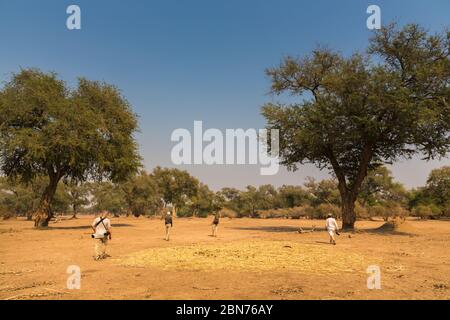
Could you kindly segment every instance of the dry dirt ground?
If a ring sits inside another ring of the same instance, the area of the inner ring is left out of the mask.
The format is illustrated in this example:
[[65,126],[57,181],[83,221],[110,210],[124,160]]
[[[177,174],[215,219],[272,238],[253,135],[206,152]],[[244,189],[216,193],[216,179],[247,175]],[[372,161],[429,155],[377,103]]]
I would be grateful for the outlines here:
[[[322,228],[324,221],[286,220],[221,219],[218,238],[209,237],[211,219],[175,219],[170,243],[163,240],[164,226],[162,220],[143,218],[113,218],[113,239],[107,248],[111,258],[101,261],[94,261],[90,225],[93,217],[82,217],[77,220],[69,220],[51,224],[49,230],[34,230],[32,222],[21,220],[0,221],[0,299],[450,299],[450,221],[409,221],[408,232],[385,233],[376,231],[384,222],[357,222],[358,232],[341,234],[337,246],[329,245],[326,232],[322,229],[312,233],[301,234],[297,232],[299,226],[307,230],[314,225]],[[81,268],[81,289],[67,290],[67,267],[75,264]],[[371,265],[379,265],[381,272],[381,290],[367,289],[367,268]]]

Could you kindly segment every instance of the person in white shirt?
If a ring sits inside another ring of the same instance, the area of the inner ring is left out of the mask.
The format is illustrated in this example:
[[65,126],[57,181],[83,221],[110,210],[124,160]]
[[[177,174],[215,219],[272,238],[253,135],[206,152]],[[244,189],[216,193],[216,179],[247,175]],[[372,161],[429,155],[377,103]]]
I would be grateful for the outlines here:
[[326,228],[328,233],[330,237],[330,243],[334,245],[336,245],[335,234],[337,234],[339,229],[338,225],[332,214],[328,214],[326,221]]
[[111,230],[111,223],[108,217],[109,213],[106,211],[100,212],[100,216],[95,219],[92,224],[92,228],[95,233],[91,236],[95,239],[94,256],[95,260],[105,259],[107,256],[106,252],[106,248],[108,241],[112,239]]

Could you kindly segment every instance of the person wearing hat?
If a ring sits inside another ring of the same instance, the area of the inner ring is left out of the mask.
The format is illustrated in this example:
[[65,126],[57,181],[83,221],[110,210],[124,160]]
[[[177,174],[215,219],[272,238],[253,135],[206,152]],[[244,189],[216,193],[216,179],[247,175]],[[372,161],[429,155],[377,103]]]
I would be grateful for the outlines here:
[[330,244],[336,245],[335,235],[338,234],[339,227],[335,219],[331,213],[329,214],[328,215],[326,221],[326,229],[330,237]]
[[165,238],[166,241],[169,241],[170,234],[170,230],[173,226],[173,221],[172,216],[170,210],[166,215],[164,220],[165,220],[166,235]]

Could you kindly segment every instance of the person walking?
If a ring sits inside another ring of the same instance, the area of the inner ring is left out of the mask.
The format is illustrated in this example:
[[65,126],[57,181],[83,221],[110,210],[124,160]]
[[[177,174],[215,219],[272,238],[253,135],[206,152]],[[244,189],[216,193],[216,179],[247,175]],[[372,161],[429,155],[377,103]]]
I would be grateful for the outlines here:
[[337,223],[335,219],[332,214],[328,214],[326,221],[326,228],[328,233],[330,237],[330,244],[336,245],[336,242],[335,235],[338,234],[339,228]]
[[217,237],[218,226],[220,221],[220,213],[216,213],[213,220],[212,225],[212,237]]
[[169,241],[170,237],[170,231],[173,226],[173,219],[171,213],[172,212],[167,212],[167,213],[164,219],[165,221],[165,228],[166,232],[165,239],[167,241]]
[[95,240],[94,253],[94,259],[97,260],[105,259],[108,255],[107,256],[106,251],[108,240],[112,240],[111,225],[110,219],[108,218],[109,214],[107,211],[102,211],[99,216],[93,221],[92,226],[94,233],[91,237]]

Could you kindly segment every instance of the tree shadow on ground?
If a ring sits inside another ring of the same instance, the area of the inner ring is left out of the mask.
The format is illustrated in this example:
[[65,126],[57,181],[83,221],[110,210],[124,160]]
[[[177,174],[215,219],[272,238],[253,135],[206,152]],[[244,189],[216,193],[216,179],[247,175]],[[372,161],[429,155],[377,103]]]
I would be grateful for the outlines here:
[[[300,229],[300,227],[286,226],[263,226],[259,227],[242,227],[232,228],[238,230],[256,231],[275,232],[273,233],[279,232],[277,233],[298,232]],[[301,228],[305,231],[309,231],[313,229],[312,228]]]
[[[91,229],[93,228],[89,225],[84,225],[86,226],[49,226],[48,228],[42,229],[45,230],[80,230]],[[112,224],[113,229],[114,228],[119,227],[131,227],[134,225],[126,224]]]
[[329,242],[325,241],[315,241],[315,243],[319,244],[323,244],[331,246],[330,242],[328,241]]
[[408,236],[413,237],[419,235],[412,232],[404,232],[392,230],[379,230],[379,228],[373,228],[369,229],[358,229],[351,233],[356,234],[361,234],[380,235],[389,235]]

